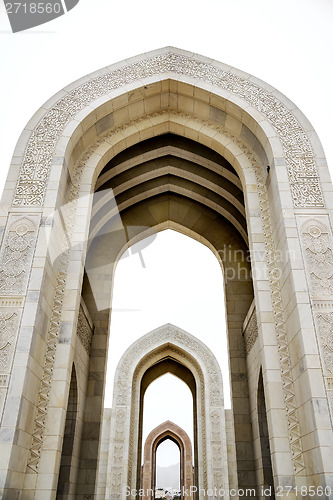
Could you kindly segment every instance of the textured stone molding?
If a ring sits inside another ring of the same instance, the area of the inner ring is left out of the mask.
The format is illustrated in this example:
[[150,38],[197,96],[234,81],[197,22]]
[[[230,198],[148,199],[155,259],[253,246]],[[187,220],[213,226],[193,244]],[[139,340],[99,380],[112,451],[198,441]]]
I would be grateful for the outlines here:
[[14,308],[4,308],[0,310],[0,420],[2,417],[2,413],[9,382],[10,374],[12,366],[14,354],[17,338],[21,314],[21,310]]
[[91,343],[92,341],[93,331],[85,314],[84,313],[82,306],[80,306],[78,319],[77,334],[77,335],[81,342],[84,348],[88,355],[90,354]]
[[247,355],[248,355],[255,343],[258,337],[258,327],[256,313],[256,309],[254,308],[245,330],[244,333],[244,338],[246,351]]
[[0,313],[0,372],[8,372],[10,369],[17,335],[19,314],[18,311],[12,310],[1,310]]
[[[111,424],[108,477],[110,481],[106,490],[107,494],[114,499],[120,499],[120,486],[113,484],[114,474],[123,474],[125,463],[127,470],[127,477],[121,475],[121,485],[127,484],[132,489],[135,485],[138,423],[141,380],[147,369],[166,357],[170,357],[180,362],[189,368],[193,373],[197,382],[198,426],[198,438],[200,442],[200,452],[199,463],[201,468],[202,488],[212,487],[212,476],[209,476],[209,466],[214,471],[221,474],[225,487],[228,482],[228,475],[226,463],[226,442],[224,418],[222,386],[222,377],[216,359],[204,344],[188,333],[171,325],[166,325],[137,340],[124,354],[118,365],[114,383],[113,416]],[[213,445],[223,450],[222,454],[213,453]],[[117,462],[115,455],[117,446]]]
[[[178,445],[180,453],[180,482],[181,489],[185,488],[188,492],[194,484],[192,456],[192,446],[190,438],[184,430],[170,421],[166,421],[151,431],[146,439],[144,447],[144,462],[142,468],[142,479],[140,487],[144,490],[144,497],[148,500],[153,500],[154,496],[151,492],[155,490],[156,484],[156,452],[159,444],[169,437]],[[193,499],[193,491],[188,496],[189,499]]]
[[329,228],[323,222],[313,219],[305,223],[302,227],[302,231],[303,247],[305,251],[308,272],[310,276],[312,293],[312,296],[321,299],[325,297],[333,296],[333,261],[332,242]]
[[3,412],[4,406],[7,390],[7,389],[0,388],[0,420],[1,420]]
[[275,129],[283,147],[288,171],[291,190],[295,207],[323,207],[324,203],[318,174],[310,141],[297,119],[288,108],[271,93],[249,80],[196,58],[170,51],[166,53],[146,58],[110,72],[105,69],[105,73],[84,83],[67,93],[45,114],[32,132],[26,148],[13,202],[13,206],[42,206],[52,160],[56,144],[68,122],[82,109],[97,98],[123,86],[156,75],[160,76],[174,74],[192,77],[199,81],[215,85],[241,98],[259,111]]
[[333,421],[333,391],[328,391],[327,395],[328,395],[329,408],[331,416],[331,421]]
[[46,338],[46,353],[45,358],[34,423],[30,453],[27,466],[29,471],[37,474],[44,435],[46,418],[48,409],[49,395],[55,359],[55,355],[60,328],[60,321],[64,299],[65,292],[70,251],[70,244],[74,227],[78,195],[85,158],[83,156],[76,169],[74,178],[71,185],[69,208],[66,221],[66,226],[62,244],[63,252],[60,258],[55,292],[49,329]]
[[0,293],[3,295],[22,295],[26,292],[37,235],[37,230],[40,217],[36,216],[23,217],[11,214],[9,217],[3,245],[2,245],[0,257]]

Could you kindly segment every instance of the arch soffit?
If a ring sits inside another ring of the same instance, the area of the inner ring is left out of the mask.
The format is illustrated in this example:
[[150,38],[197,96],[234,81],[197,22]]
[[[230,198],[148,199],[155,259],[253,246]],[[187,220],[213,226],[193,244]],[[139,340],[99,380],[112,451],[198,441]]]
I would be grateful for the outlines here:
[[[285,96],[263,82],[249,75],[214,61],[176,49],[167,47],[123,62],[90,75],[67,87],[55,96],[39,110],[29,123],[21,136],[14,155],[22,158],[21,172],[25,178],[29,177],[33,194],[24,183],[23,177],[19,177],[16,191],[13,202],[14,206],[26,205],[35,206],[42,205],[50,168],[54,157],[65,157],[68,166],[76,161],[74,150],[77,144],[77,153],[81,154],[99,134],[110,128],[110,110],[106,106],[111,106],[113,112],[114,100],[117,96],[128,107],[130,92],[134,100],[139,80],[149,99],[156,96],[149,96],[149,85],[158,82],[160,95],[165,82],[161,81],[161,75],[167,81],[176,80],[177,92],[184,91],[183,101],[184,107],[186,92],[189,100],[188,85],[192,86],[194,99],[198,102],[196,113],[204,119],[208,118],[202,109],[203,95],[208,92],[211,97],[211,102],[215,102],[213,96],[218,96],[216,104],[218,109],[226,114],[224,125],[231,127],[236,135],[240,134],[237,119],[247,121],[247,127],[263,146],[270,162],[276,157],[280,158],[284,156],[295,206],[320,206],[324,204],[314,157],[324,157],[320,144],[314,132],[306,119]],[[34,169],[30,166],[28,160],[44,134],[52,136],[45,149],[43,176],[37,164]],[[291,143],[296,138],[302,142],[303,150],[307,151],[306,160],[291,149]],[[302,172],[294,172],[293,166],[297,162]],[[311,175],[312,190],[306,190],[304,183],[309,185]],[[145,115],[149,114],[149,107],[142,110]],[[87,132],[83,141],[83,132],[86,127]],[[218,108],[224,102],[225,110]],[[128,93],[122,95],[125,87]],[[161,110],[161,100],[159,96],[159,106]],[[313,142],[310,135],[316,137]]]

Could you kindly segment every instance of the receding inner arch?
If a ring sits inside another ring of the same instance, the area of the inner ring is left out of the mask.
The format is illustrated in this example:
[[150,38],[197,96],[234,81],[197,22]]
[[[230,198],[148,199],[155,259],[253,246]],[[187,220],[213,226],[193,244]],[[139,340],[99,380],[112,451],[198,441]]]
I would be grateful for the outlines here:
[[115,156],[103,169],[97,181],[90,232],[91,238],[95,237],[104,225],[121,212],[145,199],[154,198],[164,193],[171,193],[189,198],[207,206],[224,217],[235,226],[245,241],[247,241],[245,211],[243,194],[240,181],[233,167],[220,155],[208,148],[192,140],[169,133],[148,139],[132,146]]
[[[198,470],[197,422],[197,392],[195,379],[191,371],[185,366],[177,360],[170,356],[166,356],[146,370],[141,380],[140,395],[140,411],[139,424],[138,447],[138,457],[141,457],[142,447],[143,447],[142,438],[143,421],[144,397],[146,391],[149,385],[158,378],[167,373],[173,374],[187,384],[192,394],[193,402],[193,416],[194,450],[194,477],[197,478]],[[138,478],[140,478],[141,459],[138,459]]]

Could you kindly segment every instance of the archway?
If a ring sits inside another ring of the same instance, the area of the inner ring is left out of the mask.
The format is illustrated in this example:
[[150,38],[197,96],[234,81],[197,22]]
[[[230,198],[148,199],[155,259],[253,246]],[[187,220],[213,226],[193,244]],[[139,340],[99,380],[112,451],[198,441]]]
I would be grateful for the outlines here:
[[[255,78],[214,61],[169,47],[106,69],[81,80],[50,100],[28,124],[17,145],[3,200],[3,239],[0,256],[3,352],[0,387],[3,435],[2,495],[38,494],[47,500],[56,493],[72,363],[76,362],[80,404],[78,410],[82,424],[80,461],[76,497],[94,496],[102,416],[102,404],[114,265],[124,247],[161,228],[174,227],[207,244],[218,257],[225,271],[232,400],[232,411],[227,419],[234,427],[236,444],[235,458],[238,486],[255,484],[252,429],[253,379],[262,365],[270,433],[273,472],[276,483],[287,494],[285,486],[330,484],[333,472],[326,457],[331,449],[328,439],[318,443],[317,434],[327,435],[332,429],[332,384],[329,341],[333,295],[332,278],[331,186],[319,139],[301,112],[281,94]],[[137,229],[117,232],[109,199],[96,199],[92,210],[92,192],[111,181],[124,226]],[[154,179],[143,167],[146,139],[155,151]],[[179,173],[183,168],[173,159],[162,165],[156,153],[164,148],[168,155],[184,158],[184,180]],[[182,139],[159,146],[152,138],[170,134]],[[126,177],[108,178],[111,161],[115,161],[111,171],[130,174]],[[202,149],[187,154],[189,141],[195,141]],[[90,220],[92,240],[87,244]],[[310,439],[318,445],[307,447]],[[322,259],[330,264],[323,268]]]
[[[228,476],[227,449],[221,373],[218,365],[213,355],[204,344],[188,333],[172,325],[166,325],[147,334],[133,344],[124,354],[118,365],[114,382],[113,403],[112,409],[114,420],[110,430],[110,445],[108,461],[108,470],[105,487],[105,497],[122,495],[125,490],[133,499],[139,495],[141,475],[142,419],[142,404],[145,390],[151,382],[168,371],[183,379],[192,391],[194,410],[194,480],[202,492],[212,489],[228,488],[229,481]],[[230,448],[235,447],[232,440],[229,444]],[[104,486],[99,484],[99,490]]]
[[183,429],[170,421],[166,421],[156,428],[151,431],[146,440],[144,447],[144,462],[142,468],[142,473],[141,488],[143,489],[145,498],[154,499],[154,495],[156,484],[156,454],[157,448],[164,440],[169,439],[173,440],[179,448],[180,452],[180,484],[181,498],[184,498],[184,493],[186,489],[188,493],[187,498],[194,498],[190,493],[195,485],[193,474],[192,447],[190,439]]
[[69,498],[72,492],[70,491],[76,483],[77,468],[77,464],[75,464],[74,451],[74,446],[77,423],[78,405],[78,400],[77,381],[75,367],[73,364],[68,400],[64,436],[61,457],[59,476],[57,491],[57,499],[61,500],[64,499]]

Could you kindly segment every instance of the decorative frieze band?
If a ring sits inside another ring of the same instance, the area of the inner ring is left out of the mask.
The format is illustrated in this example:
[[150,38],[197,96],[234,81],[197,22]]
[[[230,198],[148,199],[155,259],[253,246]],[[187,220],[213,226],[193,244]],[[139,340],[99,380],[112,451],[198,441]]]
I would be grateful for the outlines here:
[[67,93],[52,108],[48,110],[32,132],[25,151],[13,202],[13,206],[42,206],[53,156],[56,145],[66,125],[76,114],[91,102],[113,90],[136,81],[156,75],[167,75],[174,74],[192,77],[201,82],[212,84],[241,98],[259,111],[275,129],[283,147],[289,178],[292,195],[295,207],[324,207],[324,202],[313,152],[309,139],[295,116],[275,95],[249,80],[196,58],[177,53],[170,52],[145,59],[111,71],[107,70],[100,76],[93,78]]

